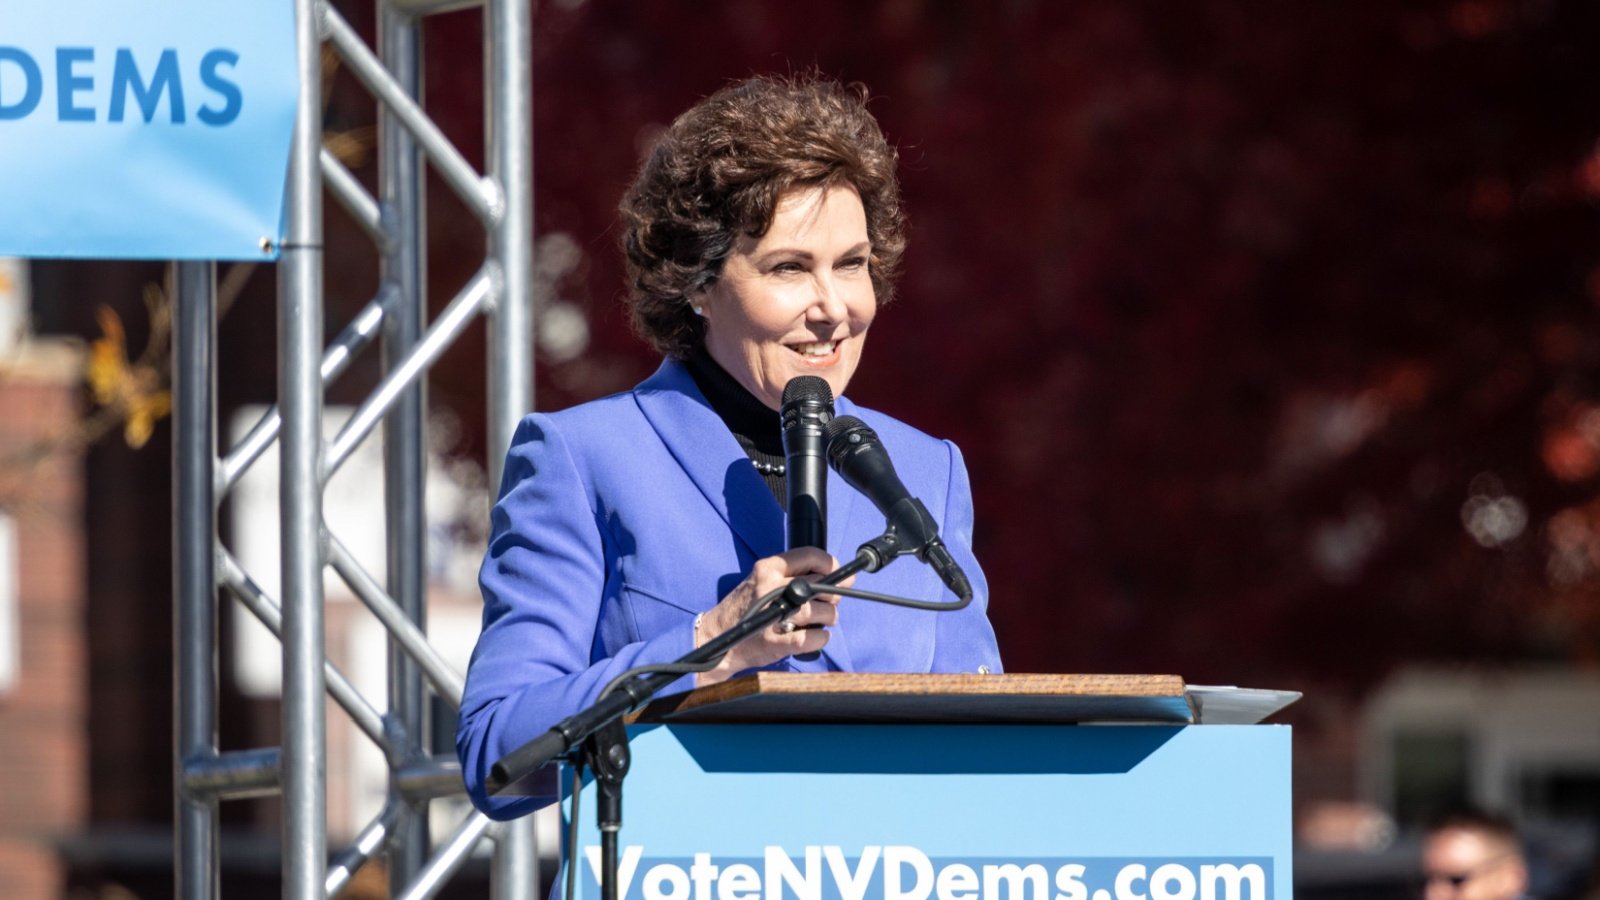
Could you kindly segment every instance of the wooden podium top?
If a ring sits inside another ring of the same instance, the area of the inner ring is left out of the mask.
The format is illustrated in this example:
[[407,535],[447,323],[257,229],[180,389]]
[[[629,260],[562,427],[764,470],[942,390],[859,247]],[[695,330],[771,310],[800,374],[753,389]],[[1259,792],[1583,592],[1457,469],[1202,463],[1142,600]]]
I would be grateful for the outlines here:
[[978,674],[759,673],[656,700],[639,710],[629,721],[670,723],[865,722],[898,723],[1018,723],[1145,722],[1188,724],[1201,721],[1200,712],[1182,678],[1176,675]]

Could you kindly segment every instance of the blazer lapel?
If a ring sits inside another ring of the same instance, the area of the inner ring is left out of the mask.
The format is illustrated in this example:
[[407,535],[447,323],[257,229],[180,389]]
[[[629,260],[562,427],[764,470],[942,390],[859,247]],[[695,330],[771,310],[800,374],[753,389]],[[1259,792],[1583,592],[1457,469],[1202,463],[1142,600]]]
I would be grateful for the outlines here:
[[682,364],[668,358],[653,376],[635,388],[634,397],[642,413],[686,474],[755,559],[781,552],[785,545],[784,516],[774,497],[720,417],[709,405]]
[[[847,540],[850,533],[851,520],[858,498],[867,509],[871,506],[857,491],[845,482],[830,465],[827,473],[828,537],[829,549],[842,564],[854,558],[858,545]],[[858,409],[846,398],[841,397],[835,402],[835,416],[856,415]]]

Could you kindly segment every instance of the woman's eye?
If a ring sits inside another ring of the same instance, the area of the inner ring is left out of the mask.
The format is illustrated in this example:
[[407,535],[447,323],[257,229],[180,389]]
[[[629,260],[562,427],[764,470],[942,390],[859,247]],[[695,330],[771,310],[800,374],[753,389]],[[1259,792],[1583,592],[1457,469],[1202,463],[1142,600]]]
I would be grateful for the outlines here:
[[773,269],[774,273],[789,274],[796,273],[804,271],[799,263],[790,261],[777,264]]
[[855,270],[863,268],[867,265],[868,261],[866,257],[853,257],[845,259],[839,265],[840,269]]

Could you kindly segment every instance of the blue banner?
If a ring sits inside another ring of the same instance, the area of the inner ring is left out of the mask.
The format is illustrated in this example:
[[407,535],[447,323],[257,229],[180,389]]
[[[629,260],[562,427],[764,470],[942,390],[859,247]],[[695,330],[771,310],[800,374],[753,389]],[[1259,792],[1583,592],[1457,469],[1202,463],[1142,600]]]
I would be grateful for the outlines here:
[[0,203],[0,256],[187,259],[273,259],[282,230],[284,189],[298,90],[292,3],[287,0],[241,3],[218,0],[0,0]]
[[[1292,900],[1290,730],[1284,726],[1028,725],[724,725],[634,726],[617,873],[620,900]],[[581,796],[576,886],[578,897],[599,900],[600,852],[592,781]]]

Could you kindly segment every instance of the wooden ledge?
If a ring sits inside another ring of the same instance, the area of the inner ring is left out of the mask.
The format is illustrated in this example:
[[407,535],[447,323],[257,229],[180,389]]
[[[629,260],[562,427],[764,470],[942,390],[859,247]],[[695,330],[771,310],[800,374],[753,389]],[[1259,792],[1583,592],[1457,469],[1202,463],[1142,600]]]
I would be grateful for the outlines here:
[[761,672],[712,686],[657,699],[630,717],[630,721],[674,723],[864,722],[989,723],[1013,722],[1064,723],[1099,721],[1138,721],[1182,724],[1196,721],[1182,677],[1171,675],[1004,674],[1000,675],[956,674],[789,673]]

